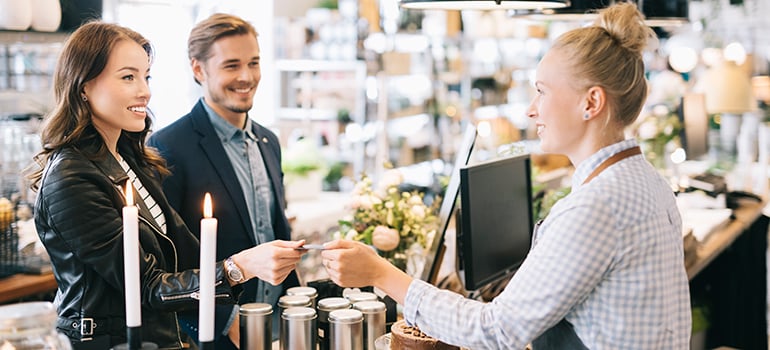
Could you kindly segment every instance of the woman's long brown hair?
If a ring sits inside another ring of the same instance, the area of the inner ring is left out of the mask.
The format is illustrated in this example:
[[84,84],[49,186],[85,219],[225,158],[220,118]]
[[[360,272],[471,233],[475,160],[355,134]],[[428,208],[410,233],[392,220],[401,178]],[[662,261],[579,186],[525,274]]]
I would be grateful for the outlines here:
[[[34,163],[26,171],[32,190],[38,190],[43,171],[52,154],[65,147],[76,146],[91,159],[96,160],[107,156],[109,152],[102,138],[92,123],[92,111],[87,101],[83,101],[81,96],[85,83],[97,77],[103,70],[117,43],[123,40],[131,40],[143,47],[148,56],[148,60],[153,60],[152,48],[148,40],[133,30],[114,24],[97,21],[85,24],[72,33],[65,43],[58,59],[54,76],[54,90],[55,106],[46,117],[41,132],[42,150],[34,158]],[[130,150],[140,165],[148,167],[151,173],[162,175],[169,174],[164,161],[154,149],[145,147],[145,141],[151,129],[152,122],[150,116],[146,116],[144,130],[140,132],[131,132],[123,131],[118,141],[118,150]]]

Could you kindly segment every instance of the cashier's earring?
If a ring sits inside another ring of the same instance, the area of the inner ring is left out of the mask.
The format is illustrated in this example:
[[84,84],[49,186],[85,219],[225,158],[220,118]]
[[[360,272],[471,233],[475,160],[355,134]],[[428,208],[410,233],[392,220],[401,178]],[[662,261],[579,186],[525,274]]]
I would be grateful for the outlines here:
[[86,95],[82,95],[82,99],[85,103],[86,101],[87,103],[88,99]]
[[585,113],[583,117],[583,119],[588,120],[590,117],[591,116],[587,113]]

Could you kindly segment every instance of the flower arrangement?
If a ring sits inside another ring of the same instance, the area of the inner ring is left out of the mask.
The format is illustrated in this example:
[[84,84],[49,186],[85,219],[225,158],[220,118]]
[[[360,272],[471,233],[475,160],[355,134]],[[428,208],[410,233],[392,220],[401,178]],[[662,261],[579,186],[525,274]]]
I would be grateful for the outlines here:
[[348,206],[353,211],[351,216],[339,221],[340,227],[339,231],[335,233],[335,238],[340,238],[356,240],[373,246],[379,254],[406,272],[409,251],[416,248],[423,250],[436,233],[438,223],[437,210],[438,200],[433,201],[433,205],[427,206],[423,199],[424,194],[417,191],[409,192],[403,192],[398,189],[404,179],[398,170],[389,170],[383,174],[383,177],[375,189],[372,179],[365,175],[357,182],[352,192],[352,197]]

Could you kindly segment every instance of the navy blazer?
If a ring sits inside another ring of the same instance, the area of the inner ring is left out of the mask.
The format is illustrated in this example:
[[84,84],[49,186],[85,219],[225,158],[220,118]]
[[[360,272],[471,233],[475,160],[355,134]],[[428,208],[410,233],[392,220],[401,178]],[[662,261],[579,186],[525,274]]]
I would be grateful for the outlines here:
[[[169,202],[196,236],[200,237],[200,220],[203,214],[203,199],[206,192],[210,193],[212,197],[214,216],[218,219],[217,250],[217,259],[222,260],[238,252],[256,245],[244,196],[235,172],[211,122],[201,99],[188,114],[171,124],[152,134],[147,145],[157,148],[166,160],[172,175],[164,179],[162,185]],[[275,207],[273,212],[272,224],[276,240],[291,240],[291,229],[284,212],[286,206],[281,165],[281,150],[279,140],[276,135],[266,128],[252,121],[252,131],[260,141],[258,143],[273,190]],[[244,284],[244,291],[241,295],[240,304],[254,302],[256,294],[257,278]],[[299,285],[296,273],[294,270],[283,283],[283,289]]]

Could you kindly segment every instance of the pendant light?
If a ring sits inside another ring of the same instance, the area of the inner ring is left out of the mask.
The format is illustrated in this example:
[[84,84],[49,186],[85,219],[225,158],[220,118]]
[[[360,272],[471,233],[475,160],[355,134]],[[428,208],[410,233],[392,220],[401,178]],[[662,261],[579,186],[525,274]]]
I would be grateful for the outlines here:
[[[615,0],[572,0],[570,6],[564,8],[516,10],[511,13],[512,17],[540,20],[571,21],[591,21],[597,18],[598,11],[615,3]],[[655,27],[666,27],[679,26],[688,22],[688,0],[636,0],[637,5],[642,11],[645,17],[645,22],[648,26]]]
[[689,0],[637,0],[637,4],[645,16],[645,22],[648,26],[655,27],[664,27],[679,26],[689,22]]
[[401,0],[401,7],[408,9],[435,10],[504,10],[527,9],[547,9],[567,7],[569,4],[569,0]]
[[524,17],[529,19],[542,20],[567,21],[590,21],[595,19],[598,15],[598,11],[615,2],[612,0],[571,0],[570,6],[562,8],[537,10],[514,10],[511,14],[512,17]]

